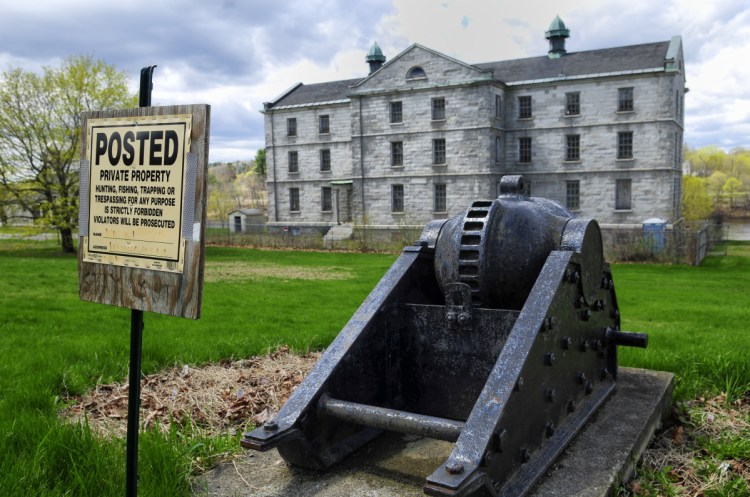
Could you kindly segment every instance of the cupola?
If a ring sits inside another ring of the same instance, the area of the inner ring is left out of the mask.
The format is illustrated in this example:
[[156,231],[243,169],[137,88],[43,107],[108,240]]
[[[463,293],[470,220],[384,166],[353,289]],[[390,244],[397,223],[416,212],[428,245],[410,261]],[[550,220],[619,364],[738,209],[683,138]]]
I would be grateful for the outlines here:
[[550,49],[548,53],[549,58],[553,59],[560,58],[566,54],[565,43],[565,39],[570,36],[570,31],[565,25],[558,15],[557,15],[549,26],[549,30],[545,32],[545,36],[549,41],[550,45]]
[[385,62],[386,58],[383,53],[376,41],[370,49],[366,57],[366,62],[370,65],[370,70],[369,74],[371,74],[378,70]]

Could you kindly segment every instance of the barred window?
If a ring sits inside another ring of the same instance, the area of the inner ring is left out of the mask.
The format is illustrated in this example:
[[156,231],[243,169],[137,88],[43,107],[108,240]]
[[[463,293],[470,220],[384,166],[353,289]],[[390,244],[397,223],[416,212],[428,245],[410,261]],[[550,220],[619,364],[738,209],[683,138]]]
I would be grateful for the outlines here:
[[289,188],[289,205],[290,211],[295,212],[300,212],[300,201],[299,188],[294,188]]
[[320,152],[320,171],[326,172],[331,171],[331,153],[330,149],[322,149]]
[[432,98],[432,120],[445,120],[445,98]]
[[580,93],[578,92],[565,93],[566,102],[565,115],[572,116],[580,115]]
[[398,141],[396,142],[391,142],[391,166],[395,167],[399,167],[403,166],[403,142]]
[[618,88],[618,106],[617,110],[620,112],[628,112],[634,110],[634,94],[633,87],[628,87],[624,88]]
[[288,118],[287,121],[287,135],[290,136],[296,136],[297,134],[297,122],[296,118]]
[[446,164],[446,139],[433,139],[433,164]]
[[565,161],[580,161],[580,135],[574,134],[576,135],[566,135],[566,150]]
[[566,203],[566,207],[571,210],[580,210],[580,181],[576,180],[574,181],[566,181],[566,195],[565,199]]
[[319,116],[319,133],[323,134],[327,134],[330,133],[330,126],[329,115],[323,115]]
[[298,151],[288,151],[288,173],[299,173],[298,155]]
[[324,212],[332,212],[332,187],[321,187],[321,210]]
[[522,163],[530,163],[532,160],[532,137],[519,137],[518,161]]
[[519,109],[518,118],[523,119],[532,118],[532,100],[531,96],[522,96],[518,97],[518,101]]
[[434,205],[433,210],[440,213],[447,212],[447,188],[446,184],[434,184]]
[[627,132],[618,132],[617,157],[619,159],[633,159],[633,134],[632,130]]
[[403,116],[402,111],[402,104],[401,100],[396,102],[390,102],[390,123],[402,123]]
[[392,187],[392,212],[400,213],[404,212],[404,186],[401,184],[393,184]]

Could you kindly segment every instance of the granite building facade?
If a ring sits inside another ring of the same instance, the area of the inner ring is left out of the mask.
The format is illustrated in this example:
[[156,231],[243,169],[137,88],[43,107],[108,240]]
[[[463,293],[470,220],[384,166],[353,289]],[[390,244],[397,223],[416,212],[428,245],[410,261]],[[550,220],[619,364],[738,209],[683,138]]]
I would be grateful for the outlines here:
[[603,224],[636,224],[654,216],[673,222],[680,218],[682,146],[685,82],[682,40],[678,35],[668,41],[590,51],[566,53],[565,40],[570,33],[558,17],[546,33],[551,45],[547,56],[470,65],[415,43],[387,62],[376,43],[366,57],[371,72],[365,78],[308,85],[300,83],[264,105],[270,225],[320,227],[349,222],[378,227],[421,225],[432,219],[450,217],[464,210],[473,199],[494,198],[502,175],[524,174],[531,195],[555,199],[581,216],[596,218]]

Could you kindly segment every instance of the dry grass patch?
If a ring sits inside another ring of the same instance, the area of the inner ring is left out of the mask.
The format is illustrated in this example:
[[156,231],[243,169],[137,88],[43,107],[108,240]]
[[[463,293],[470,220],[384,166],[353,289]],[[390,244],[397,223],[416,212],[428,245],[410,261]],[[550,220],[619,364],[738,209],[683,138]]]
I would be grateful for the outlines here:
[[339,267],[312,267],[266,264],[258,265],[241,262],[211,262],[206,264],[205,271],[205,282],[236,281],[265,278],[315,280],[344,280],[353,278],[351,269]]
[[[142,378],[141,396],[141,427],[157,426],[166,429],[172,421],[191,426],[210,436],[226,433],[235,433],[250,423],[261,424],[275,414],[321,355],[317,352],[304,355],[291,354],[288,348],[284,347],[271,354],[238,361],[213,364],[201,367],[181,366]],[[70,399],[71,405],[63,411],[63,416],[73,421],[87,421],[94,431],[105,436],[125,437],[127,429],[128,384],[115,383],[98,386],[86,395]]]
[[639,476],[626,487],[634,496],[669,495],[682,495],[699,497],[724,495],[739,496],[750,496],[750,391],[746,395],[732,402],[728,402],[724,394],[711,399],[700,398],[686,402],[678,407],[678,420],[675,425],[657,435],[645,453]]

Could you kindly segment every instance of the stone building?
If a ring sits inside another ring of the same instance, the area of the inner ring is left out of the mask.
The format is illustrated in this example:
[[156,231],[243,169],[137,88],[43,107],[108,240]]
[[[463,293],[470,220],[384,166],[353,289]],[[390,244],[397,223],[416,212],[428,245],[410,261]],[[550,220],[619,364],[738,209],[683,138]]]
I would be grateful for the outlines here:
[[674,222],[680,218],[685,79],[681,36],[662,42],[570,53],[564,48],[569,31],[558,16],[545,34],[551,45],[547,56],[476,64],[465,63],[415,43],[388,62],[376,43],[365,57],[371,71],[365,78],[306,85],[299,83],[264,105],[270,225],[324,228],[344,221],[377,227],[422,225],[431,219],[450,217],[465,209],[473,199],[494,198],[502,175],[524,174],[531,195],[555,199],[582,217],[593,217],[603,224],[634,224],[655,216]]

